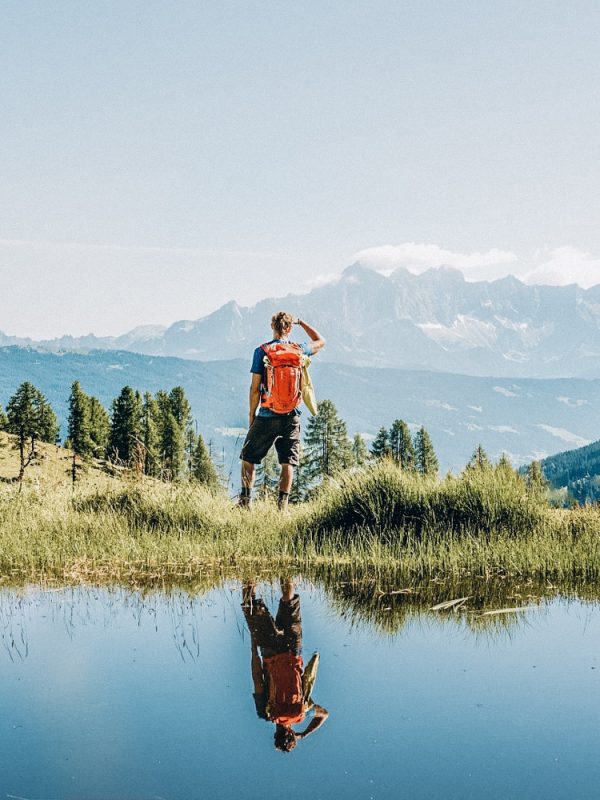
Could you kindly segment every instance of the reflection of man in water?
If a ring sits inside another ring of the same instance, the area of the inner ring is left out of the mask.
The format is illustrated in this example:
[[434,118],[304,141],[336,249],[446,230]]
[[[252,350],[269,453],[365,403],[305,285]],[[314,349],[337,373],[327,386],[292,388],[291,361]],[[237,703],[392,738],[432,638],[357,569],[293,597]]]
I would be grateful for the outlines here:
[[[254,685],[254,696],[258,717],[275,723],[274,743],[276,748],[285,752],[291,751],[297,744],[298,740],[304,738],[321,726],[328,716],[328,711],[314,703],[310,697],[316,676],[318,653],[313,657],[304,670],[301,654],[302,642],[302,628],[299,596],[294,593],[293,582],[282,581],[282,596],[275,621],[262,600],[255,598],[253,584],[244,585],[242,606],[251,636],[252,674]],[[315,713],[313,718],[303,731],[295,731],[291,726],[303,722],[309,712]]]

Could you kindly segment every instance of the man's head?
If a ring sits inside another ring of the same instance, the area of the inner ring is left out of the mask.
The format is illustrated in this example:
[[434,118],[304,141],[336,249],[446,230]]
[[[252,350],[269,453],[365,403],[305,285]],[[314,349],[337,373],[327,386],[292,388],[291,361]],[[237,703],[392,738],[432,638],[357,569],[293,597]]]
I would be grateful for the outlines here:
[[274,739],[275,748],[284,752],[289,752],[295,748],[297,744],[297,735],[291,727],[279,724],[276,724]]
[[271,326],[276,338],[286,338],[290,333],[292,329],[294,321],[294,317],[290,314],[284,311],[280,311],[272,316]]

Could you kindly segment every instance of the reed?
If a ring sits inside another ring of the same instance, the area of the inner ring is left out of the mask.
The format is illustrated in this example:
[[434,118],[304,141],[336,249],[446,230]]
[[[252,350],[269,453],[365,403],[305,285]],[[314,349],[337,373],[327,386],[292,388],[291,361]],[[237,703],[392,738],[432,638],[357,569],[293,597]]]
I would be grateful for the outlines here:
[[327,483],[313,500],[292,509],[289,515],[281,515],[271,501],[256,502],[250,511],[237,508],[231,499],[198,486],[111,478],[96,472],[92,482],[81,481],[73,490],[66,479],[34,482],[21,488],[13,484],[0,485],[0,580],[48,576],[62,579],[143,581],[144,577],[165,580],[208,570],[246,572],[313,569],[323,565],[392,568],[410,580],[446,576],[531,576],[548,580],[578,577],[592,579],[600,574],[600,511],[592,507],[566,511],[550,508],[539,493],[530,492],[518,476],[496,470],[469,472],[459,477],[449,476],[438,482],[403,473],[391,464],[385,464]]

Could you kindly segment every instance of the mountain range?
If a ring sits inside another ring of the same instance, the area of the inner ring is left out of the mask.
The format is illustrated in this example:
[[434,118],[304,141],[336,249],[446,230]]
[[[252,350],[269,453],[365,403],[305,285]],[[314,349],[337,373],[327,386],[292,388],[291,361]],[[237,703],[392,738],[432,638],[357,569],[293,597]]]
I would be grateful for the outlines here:
[[523,377],[600,377],[600,285],[585,290],[578,286],[530,286],[511,276],[495,281],[467,282],[459,270],[442,267],[416,275],[401,267],[386,276],[358,263],[347,268],[338,279],[302,294],[264,300],[252,307],[242,307],[232,301],[199,320],[181,320],[167,327],[150,325],[138,327],[118,337],[68,336],[40,342],[0,334],[0,346],[31,346],[54,352],[71,351],[116,350],[202,361],[248,358],[252,348],[269,337],[270,314],[282,308],[308,320],[326,336],[328,343],[319,360],[352,366],[433,370],[477,376]]

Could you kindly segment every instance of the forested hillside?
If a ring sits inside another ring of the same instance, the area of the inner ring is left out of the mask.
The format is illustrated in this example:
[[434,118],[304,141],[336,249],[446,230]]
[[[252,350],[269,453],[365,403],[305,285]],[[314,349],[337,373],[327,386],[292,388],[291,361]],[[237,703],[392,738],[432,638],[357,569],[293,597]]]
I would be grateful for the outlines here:
[[543,460],[541,466],[545,476],[553,488],[559,489],[566,488],[569,498],[573,499],[580,503],[593,502],[600,500],[600,441],[596,441],[586,446],[554,455]]

